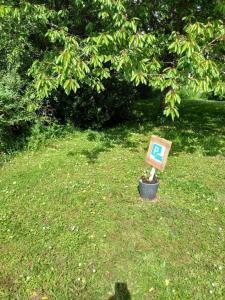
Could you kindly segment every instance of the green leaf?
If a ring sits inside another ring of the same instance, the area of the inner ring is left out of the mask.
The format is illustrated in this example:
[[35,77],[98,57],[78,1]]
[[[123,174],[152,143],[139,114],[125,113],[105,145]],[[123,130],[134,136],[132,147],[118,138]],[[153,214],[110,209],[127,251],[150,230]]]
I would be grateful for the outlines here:
[[67,80],[66,80],[63,86],[64,89],[67,95],[69,95],[72,89],[73,90],[75,94],[77,90],[80,87],[77,81],[73,79],[69,79]]

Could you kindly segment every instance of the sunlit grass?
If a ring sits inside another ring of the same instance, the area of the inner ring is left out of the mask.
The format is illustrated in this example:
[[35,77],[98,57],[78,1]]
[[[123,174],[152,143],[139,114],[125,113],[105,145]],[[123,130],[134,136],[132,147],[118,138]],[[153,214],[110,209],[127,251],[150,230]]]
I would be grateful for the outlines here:
[[[0,276],[0,299],[109,299],[114,293],[114,283],[119,282],[126,282],[132,299],[223,299],[224,291],[224,246],[225,234],[224,213],[225,187],[224,189],[225,169],[224,151],[225,147],[225,103],[185,102],[181,110],[181,119],[172,124],[152,121],[151,103],[143,102],[136,107],[140,118],[117,128],[100,131],[77,131],[58,141],[53,141],[38,151],[22,153],[2,166],[0,181],[1,196],[0,209],[1,233],[0,256],[1,265]],[[140,200],[137,190],[138,179],[147,167],[144,160],[149,140],[153,133],[172,140],[173,146],[165,172],[160,177],[159,201],[155,203],[144,202]]]

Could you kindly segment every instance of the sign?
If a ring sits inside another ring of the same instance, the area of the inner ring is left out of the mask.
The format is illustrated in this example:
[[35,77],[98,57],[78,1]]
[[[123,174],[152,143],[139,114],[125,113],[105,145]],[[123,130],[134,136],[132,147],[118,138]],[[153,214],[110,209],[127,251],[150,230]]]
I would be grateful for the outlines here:
[[163,171],[165,167],[170,149],[172,144],[173,143],[167,140],[156,136],[152,136],[149,147],[148,154],[147,152],[146,162],[155,168],[160,169],[158,170]]

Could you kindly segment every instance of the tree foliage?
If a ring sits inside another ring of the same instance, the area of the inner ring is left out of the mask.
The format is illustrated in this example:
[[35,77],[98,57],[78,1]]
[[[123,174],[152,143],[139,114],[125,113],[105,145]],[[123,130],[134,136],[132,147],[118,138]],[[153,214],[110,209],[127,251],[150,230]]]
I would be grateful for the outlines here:
[[[78,91],[85,88],[101,94],[107,86],[107,82],[116,76],[117,80],[122,80],[137,86],[143,84],[161,90],[165,100],[164,115],[174,118],[179,116],[178,107],[181,100],[180,94],[182,89],[190,89],[197,92],[212,93],[221,97],[225,95],[224,68],[225,46],[225,29],[224,25],[225,5],[222,0],[205,1],[201,0],[189,0],[185,1],[171,0],[132,0],[90,0],[32,1],[19,0],[15,1],[1,1],[0,12],[1,44],[1,68],[8,71],[14,68],[28,83],[24,92],[25,97],[32,99],[26,109],[33,111],[38,110],[45,100],[50,98],[61,90],[77,99]],[[85,96],[83,101],[89,101]]]

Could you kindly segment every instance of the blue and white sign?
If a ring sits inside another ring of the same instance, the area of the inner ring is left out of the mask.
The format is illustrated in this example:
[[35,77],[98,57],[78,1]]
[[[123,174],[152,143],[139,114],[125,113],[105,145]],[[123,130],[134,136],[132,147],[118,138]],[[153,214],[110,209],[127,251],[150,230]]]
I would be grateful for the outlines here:
[[154,135],[151,138],[149,147],[146,159],[146,162],[152,166],[153,167],[161,171],[163,171],[167,162],[168,155],[172,144],[172,142]]
[[150,154],[150,158],[151,158],[159,162],[162,162],[163,160],[164,155],[165,153],[166,147],[165,147],[162,145],[160,145],[156,143],[154,143],[152,147],[151,153]]

